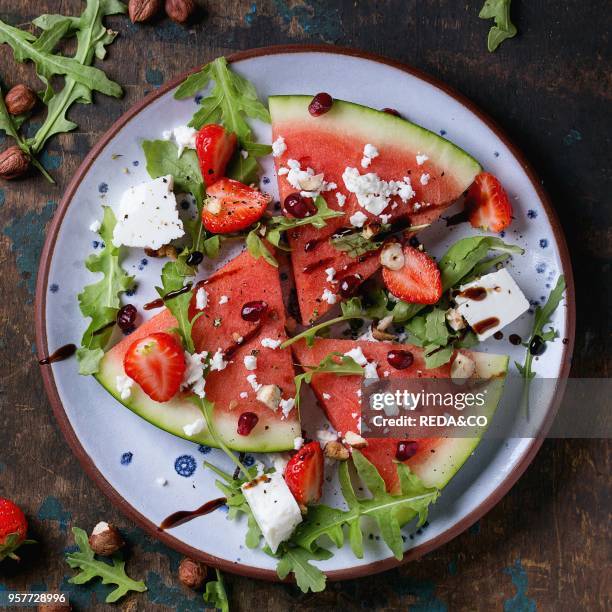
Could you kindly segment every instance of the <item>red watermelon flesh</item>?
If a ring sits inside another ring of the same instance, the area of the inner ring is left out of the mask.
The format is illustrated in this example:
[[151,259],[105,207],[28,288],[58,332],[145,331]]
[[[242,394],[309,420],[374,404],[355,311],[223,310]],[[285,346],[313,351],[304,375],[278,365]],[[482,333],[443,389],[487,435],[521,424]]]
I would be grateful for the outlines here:
[[[303,324],[308,324],[321,316],[333,306],[321,297],[325,288],[337,295],[339,283],[327,281],[326,268],[334,268],[337,280],[347,275],[358,274],[365,280],[379,269],[378,252],[372,251],[356,259],[334,248],[327,239],[341,228],[352,227],[348,218],[357,211],[361,211],[372,221],[383,221],[360,206],[355,195],[348,191],[341,176],[347,167],[357,168],[362,175],[370,172],[387,181],[409,178],[416,195],[406,202],[395,196],[383,212],[388,223],[400,220],[408,225],[431,224],[471,183],[481,167],[471,157],[444,139],[398,117],[354,104],[336,100],[330,112],[314,119],[306,110],[310,98],[306,96],[276,96],[269,99],[274,139],[283,138],[287,149],[275,159],[277,172],[291,159],[299,161],[302,169],[312,168],[316,174],[323,173],[326,182],[336,184],[338,188],[321,193],[331,208],[344,212],[344,216],[328,220],[326,227],[319,230],[307,225],[287,233],[292,252],[292,263]],[[360,166],[365,144],[373,144],[380,153],[366,169]],[[278,179],[281,202],[297,189],[280,173]],[[347,197],[343,208],[338,205],[337,192]],[[426,153],[429,158],[419,165],[416,155]],[[426,174],[428,178],[423,185],[420,178]]]
[[[303,365],[316,365],[329,354],[333,352],[345,353],[359,346],[368,362],[377,362],[377,372],[380,378],[401,379],[422,377],[433,378],[450,378],[450,363],[435,369],[426,370],[422,349],[414,346],[394,343],[327,339],[318,339],[311,348],[303,340],[292,345],[297,362]],[[405,462],[414,472],[422,478],[427,486],[443,487],[472,452],[479,441],[471,438],[432,438],[416,440],[417,453]],[[348,431],[360,433],[361,403],[358,393],[361,387],[362,376],[340,376],[322,373],[314,376],[310,385],[332,426],[343,435]],[[367,438],[367,446],[360,451],[378,468],[390,492],[397,492],[399,485],[395,462],[398,439],[388,438]],[[476,360],[478,376],[488,378],[506,375],[508,357],[463,351]],[[397,370],[388,364],[387,355],[390,350],[410,350],[414,357],[414,363],[407,369]],[[497,402],[491,393],[490,402]]]

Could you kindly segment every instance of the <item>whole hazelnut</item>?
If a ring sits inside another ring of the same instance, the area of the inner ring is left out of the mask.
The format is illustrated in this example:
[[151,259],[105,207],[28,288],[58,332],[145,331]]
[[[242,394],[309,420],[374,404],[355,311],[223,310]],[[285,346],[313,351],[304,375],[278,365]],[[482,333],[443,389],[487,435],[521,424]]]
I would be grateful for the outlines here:
[[29,111],[35,106],[38,99],[36,93],[24,84],[18,84],[9,90],[5,97],[5,102],[8,112],[13,115],[20,115]]
[[95,526],[89,538],[89,543],[94,553],[103,556],[110,556],[119,550],[125,544],[115,526],[102,521]]
[[349,452],[347,448],[341,443],[337,441],[330,441],[325,444],[324,453],[327,458],[332,459],[339,461],[344,461],[348,460],[349,456]]
[[13,179],[18,177],[25,173],[29,168],[30,160],[29,155],[23,151],[18,146],[14,145],[0,153],[0,178],[7,179]]
[[162,4],[162,0],[129,0],[128,9],[129,16],[132,23],[143,22],[147,21],[154,17],[160,11]]
[[207,567],[202,563],[186,557],[181,560],[178,571],[178,576],[181,583],[186,586],[193,589],[197,589],[202,586],[207,576]]
[[165,0],[165,10],[168,16],[174,21],[181,24],[187,22],[189,18],[195,9],[195,4],[194,0]]

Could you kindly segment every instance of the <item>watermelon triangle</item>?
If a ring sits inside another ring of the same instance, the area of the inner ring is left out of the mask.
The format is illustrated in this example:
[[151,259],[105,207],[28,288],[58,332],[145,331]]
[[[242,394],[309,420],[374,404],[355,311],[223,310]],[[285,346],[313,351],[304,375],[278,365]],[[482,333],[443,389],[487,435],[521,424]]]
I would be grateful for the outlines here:
[[[345,353],[357,348],[361,349],[366,359],[377,363],[377,372],[380,378],[401,379],[422,377],[435,378],[450,378],[450,364],[426,370],[422,348],[399,343],[324,339],[317,339],[311,348],[303,341],[297,342],[292,346],[297,363],[314,366],[332,352]],[[427,485],[442,488],[452,477],[477,446],[479,440],[474,438],[434,438],[417,440],[417,452],[406,463]],[[333,427],[344,436],[349,431],[360,433],[361,407],[360,392],[362,376],[340,376],[322,373],[313,376],[310,386]],[[367,438],[368,445],[360,451],[378,468],[390,492],[397,492],[399,485],[396,468],[396,454],[398,439],[388,438]],[[505,376],[509,359],[505,356],[484,354],[461,350],[476,360],[478,376],[486,378]],[[408,350],[414,355],[414,362],[408,369],[396,370],[388,364],[387,356],[390,350]],[[490,394],[486,408],[493,413],[499,400],[498,394]]]
[[[381,222],[381,218],[371,214],[358,204],[356,196],[347,190],[342,177],[346,167],[357,168],[361,174],[372,172],[382,179],[400,181],[409,176],[415,195],[406,203],[395,197],[383,212],[387,223],[400,222],[413,226],[431,223],[467,189],[480,169],[479,164],[466,153],[440,136],[393,115],[336,99],[330,112],[314,119],[307,111],[310,96],[273,96],[269,100],[272,121],[273,141],[282,136],[286,150],[275,158],[281,202],[296,189],[281,170],[291,160],[299,161],[302,169],[311,168],[317,173],[323,173],[326,182],[336,184],[337,188],[322,193],[330,208],[344,212],[344,216],[329,220],[323,229],[304,226],[287,233],[292,252],[292,264],[302,322],[307,325],[329,310],[333,304],[321,297],[325,288],[337,296],[339,278],[359,273],[363,281],[380,269],[377,251],[372,251],[356,259],[330,245],[329,237],[340,229],[352,227],[349,218],[357,211],[364,213],[370,221]],[[360,165],[365,144],[374,144],[380,153],[366,170]],[[327,280],[327,268],[335,269],[335,282]],[[419,164],[416,157],[421,153],[427,153],[427,159]],[[347,197],[345,205],[339,206],[337,194]]]

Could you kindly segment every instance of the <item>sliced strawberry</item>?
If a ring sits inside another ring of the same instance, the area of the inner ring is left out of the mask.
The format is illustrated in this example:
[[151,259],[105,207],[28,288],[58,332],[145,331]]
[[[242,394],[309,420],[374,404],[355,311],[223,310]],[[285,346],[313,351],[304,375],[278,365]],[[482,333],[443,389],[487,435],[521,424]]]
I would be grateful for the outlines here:
[[490,173],[483,172],[477,175],[466,196],[465,204],[469,220],[473,227],[494,232],[500,232],[510,225],[513,211],[508,197],[499,180]]
[[25,542],[27,531],[27,520],[22,510],[11,501],[5,498],[0,498],[0,561],[7,557],[17,560],[19,560],[14,551]]
[[324,458],[322,450],[318,442],[313,441],[303,446],[290,460],[285,468],[284,477],[287,484],[298,504],[305,506],[311,503],[315,503],[321,498],[324,473]]
[[246,228],[260,219],[268,206],[270,198],[258,190],[231,179],[224,178],[219,180],[207,189],[207,196],[202,213],[202,221],[205,228],[210,232],[223,234],[236,232]]
[[442,287],[440,270],[434,260],[422,251],[410,246],[405,246],[403,250],[404,260],[404,266],[397,270],[392,270],[383,266],[382,274],[384,283],[394,296],[409,303],[428,304],[434,304],[439,300],[442,294]]
[[141,386],[143,391],[152,399],[159,402],[169,401],[179,390],[186,368],[183,349],[180,343],[173,335],[157,331],[133,343],[128,349],[124,357],[124,369],[126,374]]
[[199,131],[196,137],[196,150],[202,175],[207,187],[208,187],[224,176],[227,165],[231,158],[236,148],[237,138],[234,133],[226,131],[222,126],[215,124],[209,124],[202,127]]

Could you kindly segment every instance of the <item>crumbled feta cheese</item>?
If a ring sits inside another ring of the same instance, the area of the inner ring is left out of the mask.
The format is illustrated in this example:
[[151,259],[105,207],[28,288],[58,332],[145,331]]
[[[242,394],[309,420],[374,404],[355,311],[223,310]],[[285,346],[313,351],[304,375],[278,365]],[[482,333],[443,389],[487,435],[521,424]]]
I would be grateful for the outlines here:
[[389,221],[391,217],[391,215],[389,214],[382,214],[378,216],[380,217],[379,218],[383,224],[387,224]]
[[336,196],[337,200],[339,206],[342,207],[345,205],[346,201],[346,196],[340,192],[336,192]]
[[168,141],[172,139],[173,134],[173,130],[164,130],[162,133],[162,140]]
[[321,299],[331,305],[335,304],[337,300],[337,296],[327,288],[325,288],[321,297]]
[[373,159],[379,156],[379,153],[377,148],[371,144],[366,144],[364,147],[362,160],[361,161],[361,167],[365,168],[369,167]]
[[358,211],[349,217],[349,221],[353,226],[361,228],[364,224],[367,219],[366,215],[360,211]]
[[287,147],[284,139],[282,136],[278,136],[278,137],[272,144],[272,153],[273,157],[279,157],[286,151]]
[[99,220],[95,220],[90,224],[89,229],[92,232],[96,233],[100,230],[101,226],[101,222]]
[[323,447],[327,442],[336,441],[338,437],[338,434],[328,430],[323,429],[316,432],[316,438]]
[[229,297],[226,295],[222,295],[219,300],[219,305],[223,305],[229,302]]
[[257,382],[257,378],[255,374],[250,374],[246,376],[247,383],[248,381],[254,391],[257,392],[262,386],[261,384]]
[[360,341],[378,342],[378,341],[373,335],[371,326],[368,326],[367,331],[360,335],[356,340]]
[[404,177],[403,181],[388,181],[382,180],[376,173],[369,173],[361,175],[357,168],[347,167],[344,171],[342,177],[346,187],[350,192],[356,194],[359,205],[374,215],[380,215],[390,202],[392,196],[399,196],[404,203],[414,196],[409,177]]
[[465,328],[466,324],[465,320],[458,310],[454,308],[449,308],[446,312],[446,319],[449,325],[454,331],[458,331]]
[[390,373],[389,371],[384,371],[383,373],[384,377],[389,377]]
[[419,166],[424,164],[429,158],[427,155],[418,153],[416,156],[416,161]]
[[247,159],[249,156],[249,154],[247,150],[241,149],[240,152],[240,154],[243,159]]
[[113,233],[113,245],[117,247],[123,245],[127,246],[157,249],[175,239],[183,236],[185,232],[177,211],[175,195],[172,191],[173,187],[173,180],[171,174],[131,187],[126,190],[122,196],[117,213],[117,221]]
[[379,377],[377,371],[377,362],[372,362],[367,363],[364,368],[364,374],[365,378],[370,379],[378,379]]
[[331,399],[331,395],[328,393],[323,392],[322,395],[323,399],[327,400]]
[[303,446],[304,442],[304,438],[300,436],[294,438],[294,450],[298,450]]
[[262,338],[261,343],[262,347],[269,348],[273,350],[277,349],[282,343],[282,341],[280,340],[275,340],[271,338],[267,337],[266,338]]
[[277,385],[271,384],[261,385],[257,391],[256,395],[256,399],[275,412],[278,409],[281,398],[281,390]]
[[257,369],[257,357],[253,355],[246,355],[244,358],[244,364],[246,369],[251,371]]
[[131,389],[135,381],[126,375],[117,375],[116,378],[116,388],[120,395],[121,400],[126,400],[130,397],[131,393]]
[[162,477],[159,477],[155,479],[155,483],[159,486],[162,487],[166,486],[168,483],[167,479]]
[[213,356],[210,363],[210,370],[211,372],[224,370],[227,366],[227,361],[224,360],[223,356],[223,352],[221,348],[218,349]]
[[357,434],[351,431],[347,431],[344,438],[345,442],[350,446],[354,448],[362,448],[367,446],[367,442],[364,438]]
[[207,307],[208,301],[208,293],[204,287],[199,287],[196,293],[196,309],[202,310]]
[[179,159],[186,148],[192,149],[196,149],[196,140],[197,130],[188,126],[177,126],[172,131],[172,135],[177,146],[178,152]]
[[303,170],[299,161],[290,158],[287,162],[287,167],[281,167],[278,172],[279,175],[284,175],[291,186],[296,189],[300,190],[302,197],[308,197],[315,198],[323,192],[336,189],[337,185],[332,182],[327,183],[324,179],[324,173],[315,174],[314,170],[309,167]]
[[107,531],[110,527],[108,523],[104,521],[99,521],[94,527],[92,531],[92,535],[98,535]]
[[335,268],[331,267],[325,269],[326,277],[326,281],[329,282],[333,282],[335,277],[336,272]]
[[430,175],[427,173],[423,173],[420,177],[420,182],[422,185],[426,185],[428,184],[430,179]]
[[243,391],[239,395],[241,399],[246,399],[248,397],[248,393]]
[[285,452],[281,453],[269,453],[268,455],[272,460],[272,465],[277,473],[283,474],[288,463],[291,457],[290,453]]
[[192,423],[183,426],[183,430],[185,434],[189,437],[196,435],[204,430],[205,426],[205,421],[201,416]]
[[191,354],[185,351],[184,355],[186,367],[182,382],[180,388],[184,389],[192,387],[194,392],[201,398],[205,397],[204,387],[205,389],[204,367],[203,362],[208,356],[208,352],[204,351],[200,353]]
[[295,398],[290,398],[286,399],[280,399],[280,406],[283,416],[283,418],[287,418],[289,414],[295,405]]
[[253,481],[243,484],[241,489],[246,500],[267,544],[273,553],[276,552],[280,543],[288,539],[302,519],[302,515],[298,505],[283,477],[282,472],[275,472],[262,475]]
[[[476,280],[461,286],[460,293],[455,296],[456,309],[466,320],[471,327],[475,330],[480,341],[484,340],[516,319],[529,308],[529,303],[516,283],[504,267],[503,268],[497,271],[483,276]],[[487,292],[484,299],[475,300],[462,296],[461,292],[471,288],[482,288]],[[496,324],[478,334],[478,323],[492,318],[498,319]]]
[[366,358],[360,346],[358,346],[343,354],[353,359],[359,366],[364,366],[368,363]]

